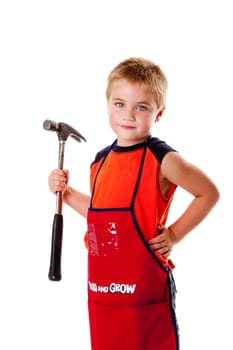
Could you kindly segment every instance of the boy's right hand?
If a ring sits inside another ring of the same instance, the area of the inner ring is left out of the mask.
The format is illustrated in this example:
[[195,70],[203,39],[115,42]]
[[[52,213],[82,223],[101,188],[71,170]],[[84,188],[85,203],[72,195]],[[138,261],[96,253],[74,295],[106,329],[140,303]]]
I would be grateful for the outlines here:
[[52,193],[56,194],[56,192],[65,192],[67,188],[68,184],[69,176],[69,171],[67,170],[56,169],[52,170],[48,177],[48,184],[49,188]]

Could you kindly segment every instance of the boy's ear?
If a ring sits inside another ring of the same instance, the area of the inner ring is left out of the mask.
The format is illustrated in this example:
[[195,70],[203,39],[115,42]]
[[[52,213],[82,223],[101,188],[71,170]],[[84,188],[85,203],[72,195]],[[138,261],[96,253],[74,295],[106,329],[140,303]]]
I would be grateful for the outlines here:
[[160,119],[165,109],[165,107],[161,109],[157,112],[155,120],[155,122],[158,122]]

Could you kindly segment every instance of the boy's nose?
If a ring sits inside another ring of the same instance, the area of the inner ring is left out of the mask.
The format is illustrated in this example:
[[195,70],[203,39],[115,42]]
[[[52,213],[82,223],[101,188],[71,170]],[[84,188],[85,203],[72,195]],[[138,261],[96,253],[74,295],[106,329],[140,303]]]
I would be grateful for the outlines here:
[[130,109],[128,110],[126,110],[124,114],[124,120],[132,121],[136,119],[135,118],[134,111]]

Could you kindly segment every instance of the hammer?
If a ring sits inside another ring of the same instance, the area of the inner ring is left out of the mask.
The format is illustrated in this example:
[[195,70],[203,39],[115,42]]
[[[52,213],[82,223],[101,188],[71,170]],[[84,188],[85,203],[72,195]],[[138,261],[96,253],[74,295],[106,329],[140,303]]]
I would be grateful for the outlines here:
[[[49,271],[48,276],[49,280],[54,281],[61,281],[61,262],[62,248],[63,226],[62,203],[63,201],[62,192],[56,192],[56,210],[53,221],[52,233],[51,250]],[[65,144],[68,137],[70,136],[79,142],[86,140],[81,134],[69,125],[62,122],[57,122],[50,120],[45,120],[43,124],[43,129],[50,131],[55,131],[57,134],[59,142],[59,147],[58,168],[63,170]]]

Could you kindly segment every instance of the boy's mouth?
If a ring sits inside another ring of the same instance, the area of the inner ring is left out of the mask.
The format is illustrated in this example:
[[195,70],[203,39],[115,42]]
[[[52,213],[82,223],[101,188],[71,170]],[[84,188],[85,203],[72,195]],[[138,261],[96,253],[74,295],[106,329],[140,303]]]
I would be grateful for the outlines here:
[[124,129],[130,130],[136,128],[134,126],[130,125],[120,125],[120,127],[122,127]]

